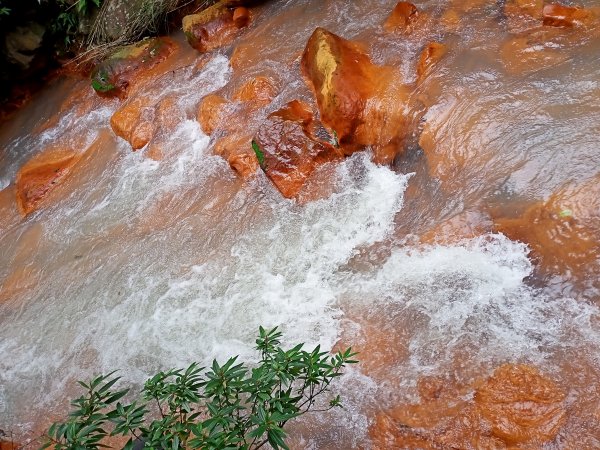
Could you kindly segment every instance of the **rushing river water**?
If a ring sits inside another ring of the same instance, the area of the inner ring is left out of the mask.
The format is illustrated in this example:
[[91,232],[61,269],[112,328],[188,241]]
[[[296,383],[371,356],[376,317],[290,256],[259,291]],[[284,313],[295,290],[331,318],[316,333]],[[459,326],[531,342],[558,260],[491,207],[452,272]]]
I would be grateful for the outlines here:
[[[0,427],[25,437],[63,415],[76,380],[118,368],[126,383],[139,383],[158,369],[235,354],[253,360],[252,342],[259,326],[281,326],[287,341],[332,347],[339,341],[361,351],[361,363],[336,385],[348,406],[323,418],[310,417],[292,430],[294,448],[368,448],[373,445],[369,430],[377,413],[419,401],[416,382],[423,376],[450,377],[456,385],[466,386],[461,398],[472,396],[472,386],[504,363],[531,363],[566,390],[567,419],[557,438],[543,448],[600,448],[600,293],[598,256],[581,271],[539,270],[526,245],[509,239],[490,226],[495,215],[515,212],[560,190],[599,178],[600,164],[600,34],[557,36],[547,47],[558,54],[551,64],[519,70],[502,49],[512,30],[496,1],[454,1],[461,20],[451,29],[433,20],[453,5],[437,1],[416,2],[432,18],[409,36],[388,35],[381,26],[396,2],[382,1],[305,0],[272,2],[258,10],[253,26],[233,44],[196,65],[198,54],[183,44],[162,74],[140,88],[145,95],[176,99],[181,116],[175,129],[156,138],[163,158],[154,160],[113,134],[108,123],[120,101],[97,98],[86,80],[57,80],[0,129],[0,366]],[[213,143],[194,118],[201,98],[214,91],[229,93],[253,76],[264,75],[274,78],[280,90],[274,102],[245,120],[253,125],[294,98],[312,99],[300,73],[298,59],[310,34],[318,26],[366,45],[375,63],[396,66],[405,84],[415,83],[415,64],[422,46],[433,40],[445,41],[450,50],[429,79],[415,90],[424,116],[406,150],[390,168],[373,164],[367,151],[319,169],[329,181],[319,200],[302,202],[284,199],[262,173],[247,182],[238,178],[223,158],[212,154]],[[60,188],[60,197],[23,220],[16,210],[14,181],[18,169],[34,155],[49,148],[90,148],[74,173]],[[417,143],[422,132],[432,136],[437,146],[429,160]],[[247,59],[240,69],[230,67],[232,48],[241,47]]]

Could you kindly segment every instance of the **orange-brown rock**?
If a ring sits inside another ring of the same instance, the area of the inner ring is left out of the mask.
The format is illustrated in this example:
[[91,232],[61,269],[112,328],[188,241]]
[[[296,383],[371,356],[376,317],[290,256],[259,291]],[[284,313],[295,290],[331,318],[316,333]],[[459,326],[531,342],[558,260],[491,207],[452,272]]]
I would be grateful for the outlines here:
[[231,168],[237,172],[243,179],[247,179],[253,176],[259,167],[258,161],[251,144],[252,140],[252,136],[233,134],[219,139],[215,144],[213,152],[227,160]]
[[506,449],[506,444],[498,438],[491,435],[476,408],[470,401],[461,399],[464,394],[457,391],[452,388],[448,389],[449,380],[436,379],[432,386],[423,387],[419,386],[422,403],[407,405],[403,405],[378,413],[375,422],[369,429],[369,433],[375,444],[375,448],[382,449],[396,448],[401,449],[429,449],[433,450],[458,449]]
[[155,115],[158,126],[162,132],[170,132],[174,130],[187,118],[184,110],[178,102],[178,96],[173,95],[162,97],[155,107]]
[[310,38],[303,53],[301,64],[303,73],[313,88],[323,123],[337,134],[340,146],[345,154],[350,154],[367,146],[372,146],[376,161],[380,163],[390,163],[399,151],[406,133],[408,120],[404,112],[408,97],[407,89],[400,84],[393,68],[373,64],[361,45],[344,39],[321,28],[317,28]]
[[122,105],[112,116],[110,122],[114,133],[129,142],[134,151],[141,149],[151,142],[160,132],[165,133],[171,132],[185,119],[185,115],[174,96],[166,96],[162,98],[154,98],[139,96],[131,99]]
[[246,102],[250,102],[257,108],[265,106],[269,104],[277,94],[277,88],[274,82],[271,78],[264,76],[260,76],[249,79],[246,83],[242,85],[234,95],[233,99],[239,101]]
[[562,27],[571,27],[581,25],[591,20],[591,15],[588,10],[581,8],[565,6],[560,4],[546,4],[543,8],[543,24],[547,26]]
[[379,413],[368,431],[377,448],[438,449],[475,449],[540,448],[555,438],[566,420],[565,394],[554,382],[545,377],[536,369],[530,366],[506,364],[500,367],[483,383],[476,382],[474,400],[468,400],[465,390],[452,379],[436,377],[423,377],[418,380],[418,388],[421,402],[417,404],[401,405]]
[[[242,151],[234,152],[229,156],[228,161],[230,167],[234,170],[244,179],[248,179],[252,177],[256,172],[259,167],[259,164],[255,154],[245,150]],[[250,144],[249,142],[246,144]]]
[[207,135],[211,135],[219,125],[223,118],[223,112],[228,103],[226,99],[216,94],[210,94],[203,98],[200,104],[197,116],[197,119],[200,124],[202,129]]
[[204,53],[231,43],[241,29],[247,26],[250,21],[250,12],[245,8],[239,7],[234,10],[230,7],[232,2],[224,1],[220,1],[199,13],[185,16],[182,21],[183,30],[190,45],[197,50]]
[[155,111],[154,104],[149,98],[143,97],[136,97],[119,108],[113,115],[110,120],[111,126],[115,134],[128,141],[134,151],[142,148],[150,142],[156,130]]
[[169,38],[155,38],[144,40],[120,49],[96,66],[91,75],[92,86],[99,95],[112,97],[113,96],[125,97],[129,87],[142,72],[152,69],[171,55],[176,47],[175,42]]
[[431,42],[425,47],[421,53],[417,67],[417,77],[419,82],[421,82],[425,76],[429,73],[433,65],[437,63],[447,52],[447,46],[441,43],[435,42]]
[[392,417],[384,413],[376,414],[375,422],[369,427],[369,434],[373,444],[373,448],[377,450],[402,449],[413,449],[430,450],[439,449],[435,442],[425,433],[419,430],[414,430],[407,426],[397,421]]
[[564,402],[565,394],[553,381],[545,377],[535,368],[524,365],[514,365],[506,364],[497,369],[484,385],[478,389],[475,395],[475,403],[480,414],[491,423],[493,435],[501,439],[508,445],[528,444],[537,446],[541,449],[542,444],[552,441],[556,436],[566,419],[566,412]]
[[291,102],[282,109],[272,113],[262,125],[257,134],[255,140],[258,147],[257,157],[262,169],[283,195],[288,198],[295,197],[307,179],[318,165],[341,158],[342,154],[339,150],[329,143],[318,140],[314,137],[314,131],[318,125],[315,121],[313,115],[308,106],[296,100]]
[[399,1],[384,24],[385,30],[389,32],[395,32],[412,33],[413,27],[419,16],[419,13],[416,6],[409,2]]
[[520,218],[496,218],[495,223],[497,229],[512,239],[528,243],[533,255],[546,270],[562,273],[569,271],[580,274],[595,262],[600,246],[600,176],[596,176],[583,183],[568,186],[550,197],[548,201],[535,204],[526,210]]
[[35,156],[19,169],[17,174],[15,183],[16,187],[16,199],[19,210],[24,217],[36,209],[48,194],[63,182],[68,176],[81,157],[82,153],[71,151],[54,150]]
[[249,24],[251,17],[250,11],[244,7],[237,7],[233,12],[233,20],[235,24],[239,29],[245,27]]

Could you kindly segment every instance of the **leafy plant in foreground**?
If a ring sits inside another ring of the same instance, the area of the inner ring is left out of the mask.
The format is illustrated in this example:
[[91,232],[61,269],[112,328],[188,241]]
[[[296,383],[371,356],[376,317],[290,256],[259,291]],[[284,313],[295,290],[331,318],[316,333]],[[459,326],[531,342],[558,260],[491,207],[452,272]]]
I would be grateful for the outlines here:
[[260,327],[256,348],[262,357],[256,367],[249,368],[234,357],[221,366],[216,360],[207,371],[194,362],[186,369],[173,369],[156,374],[145,383],[140,401],[127,404],[120,403],[129,390],[112,390],[119,377],[113,377],[114,373],[99,376],[87,383],[78,382],[87,392],[72,402],[74,408],[65,422],[52,425],[47,434],[47,442],[43,448],[67,449],[98,449],[106,446],[101,442],[108,436],[129,436],[125,449],[132,449],[136,439],[149,449],[259,449],[268,443],[275,449],[287,449],[285,426],[287,422],[309,411],[322,411],[341,406],[340,396],[336,396],[320,409],[314,409],[316,399],[329,390],[331,382],[340,375],[345,365],[357,363],[350,348],[333,356],[316,348],[311,352],[303,350],[302,343],[285,352],[280,345],[281,334],[277,329],[267,330]]

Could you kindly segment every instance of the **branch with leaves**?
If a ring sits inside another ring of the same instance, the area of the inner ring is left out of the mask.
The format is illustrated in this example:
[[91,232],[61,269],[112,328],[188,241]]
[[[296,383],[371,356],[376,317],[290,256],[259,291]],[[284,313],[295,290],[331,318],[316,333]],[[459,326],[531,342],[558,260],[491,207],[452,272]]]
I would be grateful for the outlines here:
[[109,436],[129,436],[125,449],[132,449],[136,441],[149,449],[232,449],[255,450],[269,444],[275,449],[288,449],[284,427],[289,421],[310,411],[325,411],[342,405],[339,395],[329,400],[325,407],[314,409],[317,399],[330,390],[332,381],[341,375],[346,365],[356,363],[351,347],[332,356],[318,347],[309,352],[300,344],[287,351],[281,348],[281,333],[276,328],[269,330],[260,327],[256,347],[260,354],[260,360],[255,367],[250,368],[233,357],[221,366],[216,360],[207,371],[194,362],[186,369],[173,369],[156,374],[144,384],[141,401],[128,404],[120,403],[130,390],[112,390],[119,379],[112,373],[100,376],[87,383],[78,382],[87,392],[72,402],[74,408],[66,422],[54,424],[48,431],[47,441],[43,448],[66,449],[96,449],[104,447],[103,440]]

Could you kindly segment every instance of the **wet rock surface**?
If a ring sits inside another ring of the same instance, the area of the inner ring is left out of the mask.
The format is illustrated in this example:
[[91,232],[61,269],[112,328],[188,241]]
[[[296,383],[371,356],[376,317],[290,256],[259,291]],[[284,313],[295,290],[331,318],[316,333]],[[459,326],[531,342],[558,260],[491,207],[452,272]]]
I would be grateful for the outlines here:
[[249,25],[251,18],[250,11],[246,8],[241,6],[233,7],[240,2],[221,1],[196,14],[190,15],[183,18],[183,29],[189,44],[198,51],[204,53],[231,43],[240,31]]
[[130,85],[135,83],[137,78],[144,72],[150,70],[158,65],[171,55],[175,49],[175,42],[168,38],[152,38],[121,48],[96,66],[91,75],[92,88],[100,95],[109,97],[114,96],[125,98]]
[[315,120],[308,106],[298,101],[292,101],[282,109],[272,113],[262,125],[255,137],[257,158],[261,167],[267,176],[275,185],[284,197],[290,198],[296,196],[305,182],[318,165],[337,160],[342,157],[342,152],[336,148],[331,143],[320,141],[314,137],[314,133],[319,125]]
[[112,116],[110,120],[111,127],[116,135],[126,140],[134,151],[144,148],[160,133],[167,133],[175,128],[185,117],[182,113],[176,99],[170,96],[155,98],[143,96],[136,96],[123,104]]
[[544,270],[563,273],[570,271],[586,273],[586,268],[593,268],[600,243],[600,177],[597,177],[569,186],[553,194],[547,201],[534,204],[524,211],[522,216],[514,218],[496,217],[495,224],[497,229],[512,239],[528,243],[534,256]]
[[442,43],[436,42],[431,42],[422,50],[417,67],[417,78],[420,83],[433,68],[433,66],[448,52],[447,46]]
[[[405,109],[408,94],[406,88],[395,81],[394,68],[374,65],[362,46],[342,38],[319,27],[311,36],[304,51],[301,64],[303,73],[314,91],[323,124],[336,133],[341,148],[346,156],[367,146],[373,146],[376,162],[389,163],[402,149],[402,142],[407,130],[408,120]],[[394,103],[386,102],[385,98],[395,98]]]
[[535,367],[516,364],[505,364],[495,370],[489,378],[475,389],[474,400],[468,400],[467,389],[460,388],[451,378],[421,377],[417,383],[421,402],[416,404],[404,405],[378,415],[370,431],[377,448],[408,448],[443,449],[450,448],[505,449],[512,448],[519,449],[540,448],[554,440],[565,423],[566,417],[565,393],[557,384],[542,374]]
[[212,94],[203,98],[200,105],[197,116],[197,119],[205,133],[211,135],[219,125],[223,119],[224,110],[227,106],[229,102],[221,96],[216,94]]
[[[206,54],[200,55],[184,41],[164,62],[132,74],[118,98],[107,99],[75,87],[69,97],[16,122],[13,129],[33,130],[0,153],[0,206],[0,277],[0,347],[8,345],[9,363],[0,361],[0,387],[5,373],[25,382],[12,385],[27,406],[32,403],[28,379],[46,380],[43,394],[66,396],[57,380],[99,369],[98,362],[142,371],[173,358],[180,360],[230,345],[237,351],[255,323],[266,318],[296,329],[302,341],[331,331],[330,344],[341,321],[353,332],[342,331],[342,342],[360,351],[360,365],[339,387],[347,407],[290,428],[295,448],[572,449],[598,448],[599,442],[597,277],[600,229],[594,134],[598,114],[595,9],[585,6],[586,18],[545,8],[538,0],[458,0],[399,5],[374,2],[272,2],[263,9],[247,9],[239,2],[226,2],[227,21],[207,24]],[[99,129],[108,130],[95,160],[83,159],[88,140],[71,138]],[[162,319],[170,315],[209,337],[200,346],[178,327],[168,328]],[[80,317],[91,322],[54,329],[39,311],[61,324],[63,317]],[[65,153],[36,166],[29,157],[55,149]],[[110,354],[114,334],[122,341],[143,342]],[[45,358],[59,348],[66,357],[49,365]],[[38,372],[24,378],[18,367],[35,367]],[[73,364],[81,354],[92,355],[84,364]],[[67,124],[93,116],[78,128]],[[34,414],[21,407],[25,423]],[[145,342],[152,342],[152,354],[145,353]],[[500,366],[504,360],[528,363]],[[410,118],[426,114],[423,123]],[[385,27],[395,17],[392,31]]]
[[384,24],[384,28],[389,32],[399,32],[408,34],[411,33],[415,24],[419,18],[419,13],[417,8],[413,3],[402,1],[397,3],[392,12]]
[[28,161],[18,172],[15,183],[16,187],[17,203],[20,213],[25,216],[37,209],[47,195],[59,186],[68,176],[77,162],[81,159],[81,154],[73,151],[66,151],[56,150],[44,153]]
[[508,445],[524,444],[535,445],[541,445],[554,439],[565,422],[566,408],[564,403],[565,393],[552,381],[545,377],[535,368],[523,365],[504,365],[496,370],[483,386],[476,391],[475,402],[478,411],[485,419],[491,423],[493,435],[501,439]]

